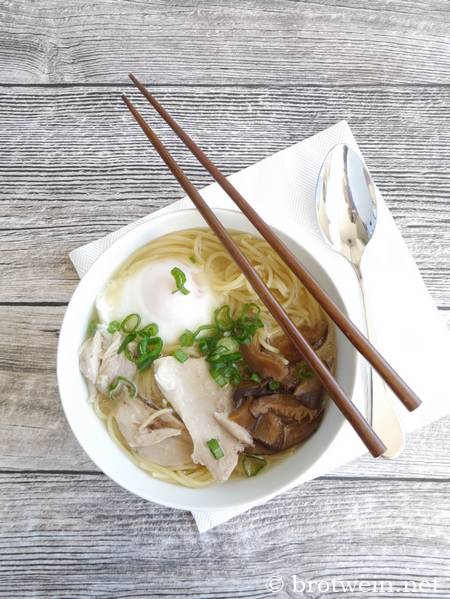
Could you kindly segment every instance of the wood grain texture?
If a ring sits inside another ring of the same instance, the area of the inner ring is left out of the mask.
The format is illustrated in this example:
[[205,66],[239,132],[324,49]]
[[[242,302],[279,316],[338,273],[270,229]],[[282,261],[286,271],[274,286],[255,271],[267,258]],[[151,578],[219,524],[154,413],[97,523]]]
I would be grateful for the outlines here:
[[[188,514],[153,505],[132,496],[101,475],[28,474],[1,474],[2,504],[0,515],[0,596],[9,599],[28,597],[135,599],[139,597],[164,597],[206,599],[260,599],[268,597],[304,597],[328,599],[347,595],[317,590],[307,594],[294,593],[291,575],[308,582],[333,580],[392,582],[393,592],[348,595],[359,597],[443,599],[450,595],[450,545],[449,541],[450,503],[449,484],[414,481],[315,481],[283,495],[199,537]],[[405,581],[435,581],[436,591],[413,592],[412,585],[405,591]],[[282,576],[286,587],[274,596],[266,585],[271,576]],[[22,519],[24,503],[27,507],[27,518]]]
[[[56,388],[55,359],[58,330],[77,277],[67,257],[69,251],[180,197],[181,192],[121,105],[120,92],[132,92],[125,75],[131,70],[154,88],[159,98],[225,172],[230,174],[342,119],[347,119],[433,296],[450,328],[450,133],[447,125],[450,102],[450,3],[446,0],[226,0],[97,0],[87,3],[81,0],[0,0],[0,321],[0,515],[0,597],[7,599],[131,599],[140,598],[251,599],[297,597],[330,599],[338,596],[437,599],[450,598],[449,417],[411,435],[402,457],[390,462],[364,457],[200,536],[190,515],[143,502],[106,479],[82,451],[64,419]],[[392,581],[393,592],[339,594],[316,588],[305,594],[294,593],[291,575],[307,580]],[[149,110],[146,114],[200,187],[211,181]],[[283,576],[284,589],[275,595],[266,586],[271,575]],[[414,589],[404,583],[435,580],[436,591]]]
[[[67,258],[69,251],[180,197],[182,192],[122,105],[120,94],[123,88],[74,88],[66,89],[13,88],[0,90],[0,200],[2,208],[0,226],[0,275],[9,281],[0,289],[0,302],[67,301],[76,283],[76,275]],[[450,308],[450,204],[447,199],[450,190],[449,131],[446,122],[450,100],[450,88],[365,88],[343,89],[291,87],[282,89],[196,88],[176,88],[158,89],[160,99],[226,173],[232,173],[343,119],[348,119],[373,173],[435,300],[441,307]],[[211,179],[147,108],[146,114],[200,188]]]
[[[0,469],[87,471],[97,471],[96,467],[79,446],[67,424],[59,400],[55,372],[55,360],[58,333],[65,307],[39,306],[16,306],[0,306],[0,322],[7,324],[0,332],[0,346],[8,349],[0,354]],[[333,477],[349,477],[404,478],[447,479],[450,471],[450,416],[409,436],[407,450],[395,461],[374,460],[369,457],[361,458],[330,474]],[[12,339],[10,331],[15,332]]]
[[252,84],[321,83],[334,84],[365,83],[448,83],[450,79],[450,8],[447,0],[379,0],[375,2],[362,2],[358,0],[277,1],[263,0],[244,0],[237,2],[179,0],[172,2],[94,0],[87,5],[81,0],[62,3],[57,0],[39,0],[32,3],[22,0],[13,0],[0,5],[1,41],[0,45],[2,78],[5,82],[31,83],[68,82],[124,82],[128,71],[133,71],[144,80],[160,83]]

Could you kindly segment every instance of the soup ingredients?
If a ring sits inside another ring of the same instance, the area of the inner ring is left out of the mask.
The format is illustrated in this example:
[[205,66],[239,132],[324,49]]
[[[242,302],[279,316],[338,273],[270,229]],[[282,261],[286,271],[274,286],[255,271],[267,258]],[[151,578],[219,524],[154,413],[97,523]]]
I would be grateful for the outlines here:
[[303,405],[292,395],[284,395],[274,394],[256,399],[246,400],[239,408],[231,412],[230,419],[245,427],[255,440],[258,453],[274,453],[285,450],[307,439],[316,429],[319,425],[322,414],[321,410],[311,410]]
[[[120,431],[130,448],[140,457],[163,466],[179,467],[190,462],[190,458],[193,448],[191,440],[183,423],[177,418],[165,410],[159,410],[149,405],[140,399],[129,399],[125,394],[115,413],[116,421]],[[154,417],[161,413],[159,417]]]
[[189,357],[183,350],[179,349],[178,349],[174,351],[173,355],[178,361],[182,363],[186,361]]
[[127,388],[129,392],[131,398],[136,397],[137,391],[137,387],[133,382],[122,376],[118,376],[109,386],[109,397],[112,398],[119,392],[123,386]]
[[259,471],[267,465],[267,462],[265,458],[261,456],[257,456],[246,454],[244,454],[242,460],[242,466],[245,473],[247,477],[252,477],[256,475]]
[[175,280],[176,288],[172,293],[173,294],[179,291],[184,295],[189,295],[190,291],[184,287],[187,279],[185,274],[179,267],[175,267],[170,271]]
[[[315,328],[304,325],[300,326],[299,329],[302,334],[311,346],[316,351],[322,347],[327,339],[329,330],[328,320],[324,319]],[[302,356],[300,352],[287,336],[279,336],[273,340],[272,345],[278,349],[284,358],[290,362],[297,362],[301,360]]]
[[88,337],[81,347],[79,358],[79,366],[82,373],[88,381],[94,385],[97,379],[99,369],[102,355],[104,350],[103,345],[103,336],[100,331],[96,330],[93,335]]
[[[116,321],[122,321],[128,314],[138,314],[145,323],[157,322],[159,326],[159,334],[165,343],[174,343],[186,328],[194,330],[204,322],[209,322],[210,316],[220,300],[220,296],[213,291],[204,273],[192,264],[185,264],[178,260],[165,259],[156,261],[140,261],[134,264],[108,283],[97,298],[96,306],[98,315],[101,321],[106,324]],[[178,273],[179,289],[180,293],[174,293],[174,276],[171,271]],[[182,293],[181,289],[189,290],[188,294]]]
[[[178,362],[173,356],[167,356],[157,360],[154,365],[155,379],[162,393],[180,417],[186,426],[192,439],[194,448],[192,455],[193,462],[202,464],[208,468],[215,480],[222,481],[227,480],[237,464],[239,453],[243,450],[244,446],[252,443],[252,439],[249,433],[239,425],[228,427],[224,426],[224,422],[229,420],[228,416],[232,402],[232,388],[228,386],[224,388],[218,387],[210,375],[208,364],[204,358],[192,358],[183,363]],[[218,459],[211,453],[208,443],[212,439],[216,440],[224,454],[222,458]],[[232,434],[234,429],[240,438]]]
[[244,358],[248,366],[261,377],[264,378],[269,377],[278,380],[284,379],[288,372],[288,368],[277,354],[270,354],[255,343],[248,345],[243,345],[241,349]]
[[217,439],[210,439],[207,443],[207,445],[215,459],[220,459],[224,457],[224,455],[223,451],[218,442]]
[[195,332],[187,330],[180,336],[179,342],[182,347],[189,347],[195,345],[210,365],[210,374],[219,386],[223,387],[228,384],[238,384],[242,379],[242,367],[243,356],[240,350],[246,343],[250,343],[257,330],[264,326],[259,317],[261,308],[251,303],[243,306],[241,311],[233,319],[229,305],[223,305],[214,311],[214,325],[208,324],[200,326]]

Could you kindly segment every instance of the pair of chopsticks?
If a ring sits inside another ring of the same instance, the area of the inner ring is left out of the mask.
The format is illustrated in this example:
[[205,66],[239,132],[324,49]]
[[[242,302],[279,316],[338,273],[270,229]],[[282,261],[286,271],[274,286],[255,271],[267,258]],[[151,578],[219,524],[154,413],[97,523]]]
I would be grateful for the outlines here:
[[[373,456],[378,457],[386,451],[386,447],[352,402],[348,399],[340,386],[275,298],[246,257],[229,235],[226,230],[170,153],[128,98],[124,94],[122,98],[135,119],[156,150],[213,231],[239,267],[261,300],[285,333],[301,353],[305,360],[314,371],[339,409],[352,426]],[[140,83],[136,77],[130,74],[131,80],[155,109],[194,155],[219,184],[302,283],[359,352],[363,355],[386,382],[408,410],[412,411],[422,404],[420,400],[401,378],[320,286],[293,254],[189,136],[177,123],[149,91]]]

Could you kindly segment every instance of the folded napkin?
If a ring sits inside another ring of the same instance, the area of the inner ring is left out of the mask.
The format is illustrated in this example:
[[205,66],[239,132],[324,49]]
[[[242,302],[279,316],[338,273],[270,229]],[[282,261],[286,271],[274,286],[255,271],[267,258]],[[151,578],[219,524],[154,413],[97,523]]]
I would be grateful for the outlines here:
[[[376,334],[375,345],[424,402],[414,413],[409,413],[398,403],[398,412],[407,433],[450,413],[450,404],[444,400],[448,393],[448,366],[450,354],[450,338],[445,324],[426,289],[417,267],[402,238],[382,197],[378,192],[378,222],[375,235],[364,256],[362,265],[371,323]],[[352,267],[323,241],[316,221],[315,210],[315,187],[321,165],[327,152],[337,143],[346,143],[359,152],[355,140],[347,123],[342,121],[322,132],[273,155],[231,176],[231,181],[266,220],[271,223],[288,222],[295,225],[299,241],[308,239],[315,249],[315,255],[325,255],[332,266],[332,277],[345,300],[353,320],[357,326],[363,327],[362,304]],[[296,484],[304,482],[326,473],[364,454],[366,449],[347,422],[330,447]],[[69,256],[81,278],[93,263],[106,249],[126,232],[158,214],[193,206],[187,197],[176,202],[106,236],[73,251]],[[193,512],[194,518],[201,533],[247,510],[248,506],[244,509],[223,510],[215,512]],[[366,363],[360,358],[352,401],[364,412],[367,404]],[[212,207],[236,209],[234,204],[215,182],[202,190],[203,197]]]

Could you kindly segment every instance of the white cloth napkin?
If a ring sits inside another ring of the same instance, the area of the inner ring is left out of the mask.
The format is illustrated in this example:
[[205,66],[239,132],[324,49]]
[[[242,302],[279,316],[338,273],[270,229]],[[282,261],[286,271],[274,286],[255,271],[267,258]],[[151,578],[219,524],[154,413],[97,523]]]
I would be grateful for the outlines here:
[[[398,412],[408,432],[420,427],[450,413],[448,368],[450,353],[450,338],[445,324],[426,289],[417,267],[402,238],[380,193],[378,199],[378,222],[375,235],[364,257],[363,269],[371,320],[377,335],[375,344],[422,400],[424,405],[411,414],[400,405]],[[362,327],[361,301],[353,271],[344,258],[333,252],[322,239],[316,222],[314,196],[316,181],[325,155],[336,143],[346,143],[359,151],[348,124],[342,121],[322,132],[273,155],[231,176],[232,182],[247,199],[269,223],[285,220],[297,226],[299,240],[307,237],[314,245],[316,253],[326,253],[333,266],[332,276],[347,304],[351,304],[354,323]],[[328,450],[303,476],[298,484],[324,474],[362,455],[366,449],[347,423]],[[187,197],[176,202],[106,236],[73,251],[70,257],[80,277],[84,275],[96,259],[113,243],[127,231],[160,213],[193,206]],[[249,509],[223,510],[216,512],[198,512],[192,513],[201,533]],[[236,208],[216,183],[201,190],[203,196],[212,207]],[[364,373],[365,363],[361,360],[352,400],[364,411],[366,403],[367,393]]]

